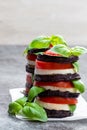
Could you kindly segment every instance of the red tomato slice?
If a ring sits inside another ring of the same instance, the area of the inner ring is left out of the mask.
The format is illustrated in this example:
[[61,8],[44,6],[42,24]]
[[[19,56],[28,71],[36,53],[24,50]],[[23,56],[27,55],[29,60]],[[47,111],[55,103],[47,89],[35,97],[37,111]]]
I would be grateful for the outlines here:
[[51,86],[58,87],[61,88],[59,87],[66,88],[73,88],[73,86],[72,82],[68,81],[67,82],[63,81],[57,82],[41,82],[35,81],[34,84],[36,86],[42,86],[40,87],[45,86]]
[[37,55],[33,54],[29,54],[25,57],[29,60],[35,61],[37,57]]
[[44,54],[52,56],[59,56],[61,55],[54,52],[50,51],[52,50],[48,50],[44,52]]
[[31,85],[32,83],[32,79],[31,75],[26,75],[26,82],[30,83]]
[[56,69],[66,69],[73,68],[73,65],[70,63],[65,63],[67,64],[61,63],[57,63],[51,62],[47,62],[36,60],[36,68],[41,69],[50,69],[48,70],[53,69],[51,70]]
[[45,102],[50,103],[63,104],[76,104],[77,103],[77,99],[75,98],[69,98],[55,97],[44,97],[42,98],[43,97],[39,98],[39,100]]

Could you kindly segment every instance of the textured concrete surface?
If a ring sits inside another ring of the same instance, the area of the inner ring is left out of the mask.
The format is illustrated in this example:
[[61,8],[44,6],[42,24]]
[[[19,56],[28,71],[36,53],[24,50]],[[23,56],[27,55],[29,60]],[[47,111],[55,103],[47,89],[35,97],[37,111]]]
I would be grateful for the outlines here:
[[70,43],[68,44],[87,44],[87,0],[42,0],[0,0],[0,44],[26,44],[32,40],[34,38],[39,35],[47,35],[58,34],[63,35],[65,39]]
[[[86,118],[85,120],[67,122],[59,121],[43,123],[38,122],[22,121],[15,118],[10,117],[7,112],[8,108],[8,104],[12,101],[11,100],[9,93],[9,89],[12,88],[24,87],[25,85],[25,75],[26,75],[25,71],[25,67],[26,61],[22,54],[24,49],[25,49],[25,46],[2,46],[4,45],[0,46],[0,130],[36,130],[87,130],[87,122]],[[80,57],[80,72],[82,79],[86,86],[86,91],[83,95],[87,102],[87,59],[87,55],[85,55]]]

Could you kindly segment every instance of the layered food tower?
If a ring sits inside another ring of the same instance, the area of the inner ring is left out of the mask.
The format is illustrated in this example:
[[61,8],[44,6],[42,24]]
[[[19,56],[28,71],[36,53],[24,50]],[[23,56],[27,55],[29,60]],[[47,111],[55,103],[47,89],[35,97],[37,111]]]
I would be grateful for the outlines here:
[[[35,65],[35,71],[34,82],[34,86],[37,86],[45,89],[45,91],[39,94],[38,95],[35,100],[35,101],[45,109],[48,117],[55,118],[60,118],[67,117],[72,115],[76,108],[76,104],[78,103],[78,96],[81,95],[79,94],[84,92],[84,86],[80,79],[80,75],[78,73],[77,64],[78,58],[79,60],[78,56],[74,55],[73,53],[69,54],[70,53],[70,49],[68,52],[68,47],[63,46],[61,45],[57,45],[44,53],[37,56],[37,59]],[[65,47],[67,49],[64,49]],[[62,47],[63,49],[61,49]]]
[[[45,36],[40,36],[36,38],[30,43],[29,44],[27,48],[26,48],[24,52],[26,55],[27,62],[26,69],[26,79],[25,90],[24,92],[27,97],[29,91],[33,84],[34,71],[35,67],[35,61],[37,57],[38,54],[47,50],[53,46],[54,44],[55,46],[55,41],[57,45],[58,44],[61,44],[59,43],[64,44],[65,44],[65,40],[60,36],[53,36],[49,37]],[[53,44],[51,44],[52,42]]]
[[[79,67],[78,63],[79,57],[82,53],[83,54],[87,53],[87,49],[83,47],[77,46],[72,48],[68,47],[65,41],[62,37],[58,36],[45,37],[43,36],[37,38],[33,40],[25,50],[24,53],[26,56],[28,62],[26,66],[26,73],[27,71],[26,78],[26,82],[25,89],[23,97],[22,97],[11,103],[9,105],[8,113],[16,116],[19,118],[23,116],[24,119],[35,120],[45,122],[47,121],[49,117],[52,118],[60,118],[72,116],[77,106],[78,100],[79,95],[85,91],[83,81],[82,83],[81,78],[79,74]],[[78,107],[79,109],[79,104]]]
[[26,86],[25,92],[26,97],[27,96],[29,91],[33,84],[34,71],[35,67],[35,61],[37,57],[37,54],[36,53],[45,51],[49,48],[45,48],[41,49],[32,49],[28,51],[26,58],[28,62],[26,66],[26,83],[25,88]]

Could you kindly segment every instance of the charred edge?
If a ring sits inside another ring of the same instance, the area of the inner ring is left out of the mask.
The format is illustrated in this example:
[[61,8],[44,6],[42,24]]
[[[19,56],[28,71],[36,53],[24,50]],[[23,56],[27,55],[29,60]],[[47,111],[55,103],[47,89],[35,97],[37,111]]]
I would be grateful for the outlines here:
[[76,73],[72,74],[68,74],[62,75],[64,74],[51,75],[35,75],[34,79],[37,81],[47,82],[51,82],[64,81],[69,81],[73,80],[80,79],[80,75]]
[[43,55],[39,54],[37,57],[37,60],[48,62],[52,62],[61,63],[71,63],[76,62],[79,58],[76,56],[72,56],[68,58],[64,57],[61,57],[57,56],[59,57],[55,56]]
[[68,117],[73,115],[73,113],[69,111],[59,110],[53,110],[45,109],[47,114],[48,118],[61,118]]
[[40,97],[53,97],[54,96],[58,97],[62,97],[69,98],[67,97],[72,98],[77,98],[78,97],[80,93],[73,93],[66,91],[67,92],[62,92],[58,90],[56,91],[47,90],[43,92],[38,95]]
[[34,68],[31,68],[27,63],[26,68],[26,72],[28,72],[34,74]]
[[28,54],[38,53],[39,52],[43,52],[49,49],[50,48],[44,48],[40,49],[34,48],[36,49],[32,49],[28,51]]

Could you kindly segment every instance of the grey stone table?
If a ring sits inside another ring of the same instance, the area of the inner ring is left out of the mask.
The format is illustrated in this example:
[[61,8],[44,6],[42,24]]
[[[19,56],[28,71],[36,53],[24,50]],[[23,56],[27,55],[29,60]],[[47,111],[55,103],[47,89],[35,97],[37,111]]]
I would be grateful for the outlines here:
[[[25,85],[25,74],[26,76],[25,70],[25,66],[26,62],[25,58],[22,54],[24,49],[25,49],[25,46],[6,46],[2,45],[1,47],[0,45],[0,130],[36,130],[87,130],[87,120],[71,121],[72,122],[65,121],[67,122],[59,121],[43,123],[38,122],[22,121],[15,118],[10,117],[7,112],[8,108],[8,104],[12,101],[11,100],[9,93],[9,89],[13,88],[24,87]],[[80,74],[82,78],[82,79],[85,84],[87,86],[87,59],[87,55],[84,55],[80,57],[80,62],[79,60],[80,68]],[[87,101],[87,88],[86,86],[86,92],[83,95],[83,96]]]

